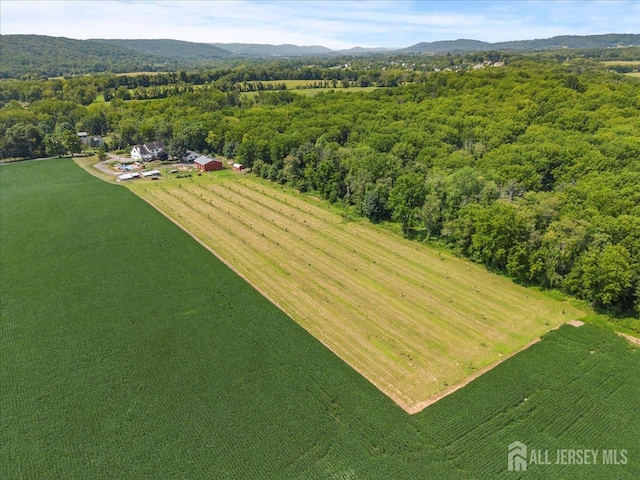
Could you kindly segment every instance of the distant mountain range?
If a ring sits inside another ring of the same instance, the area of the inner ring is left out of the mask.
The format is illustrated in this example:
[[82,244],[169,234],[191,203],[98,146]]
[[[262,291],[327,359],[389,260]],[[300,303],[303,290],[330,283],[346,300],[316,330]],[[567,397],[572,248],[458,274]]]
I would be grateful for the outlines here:
[[578,36],[558,36],[547,39],[543,39],[489,43],[480,41],[463,39],[450,41],[422,42],[406,48],[394,51],[398,53],[441,53],[487,51],[492,50],[526,51],[547,50],[565,48],[576,49],[599,48],[610,48],[622,46],[635,46],[640,45],[640,34],[608,34],[604,35]]
[[213,45],[236,55],[254,57],[277,56],[343,55],[350,55],[377,53],[422,53],[443,54],[457,52],[469,52],[498,50],[525,51],[546,50],[564,48],[578,49],[583,48],[610,48],[620,46],[629,46],[640,45],[640,34],[608,34],[606,35],[578,36],[558,36],[547,39],[543,39],[490,43],[476,40],[462,39],[448,41],[422,42],[409,47],[400,49],[355,47],[347,50],[332,50],[326,47],[320,46],[272,45],[265,44],[221,43],[214,43]]
[[240,56],[255,57],[278,57],[301,56],[333,55],[338,54],[363,54],[388,52],[393,49],[377,48],[370,48],[356,47],[344,50],[334,50],[321,46],[300,46],[289,44],[280,45],[262,44],[226,43],[214,43],[213,45],[219,48]]
[[0,55],[2,62],[0,73],[1,78],[15,78],[30,74],[52,76],[89,73],[108,72],[156,71],[192,67],[234,58],[267,58],[342,55],[346,56],[374,54],[437,54],[473,52],[494,50],[529,51],[568,48],[572,49],[605,48],[640,45],[640,34],[608,34],[585,36],[559,36],[547,39],[491,43],[465,39],[449,41],[424,42],[402,49],[368,48],[357,47],[345,50],[334,50],[321,46],[308,46],[228,43],[198,43],[167,39],[149,40],[101,39],[82,40],[36,35],[0,35]]

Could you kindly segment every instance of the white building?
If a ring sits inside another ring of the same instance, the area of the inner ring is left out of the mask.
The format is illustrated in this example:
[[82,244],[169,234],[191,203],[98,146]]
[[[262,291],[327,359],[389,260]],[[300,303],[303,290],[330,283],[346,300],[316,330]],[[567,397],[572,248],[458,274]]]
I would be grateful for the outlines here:
[[184,162],[194,162],[197,158],[201,156],[201,154],[197,152],[189,150],[187,150],[185,155],[182,156],[181,160]]
[[134,146],[131,151],[131,158],[135,160],[142,161],[149,161],[153,159],[157,154],[163,151],[165,147],[164,143],[160,142],[152,142]]

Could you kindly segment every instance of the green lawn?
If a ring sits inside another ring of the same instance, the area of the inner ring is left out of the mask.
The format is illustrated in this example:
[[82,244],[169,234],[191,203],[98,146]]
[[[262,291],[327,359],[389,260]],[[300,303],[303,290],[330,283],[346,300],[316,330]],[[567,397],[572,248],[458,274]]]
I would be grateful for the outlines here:
[[404,412],[165,217],[124,188],[94,178],[68,159],[0,165],[0,311],[0,478],[231,478],[235,479],[346,478],[522,478],[507,470],[507,445],[518,439],[535,449],[569,449],[626,449],[627,465],[530,465],[525,478],[636,478],[640,477],[639,352],[608,329],[590,325],[576,328],[567,325],[545,336],[542,341],[415,416]]

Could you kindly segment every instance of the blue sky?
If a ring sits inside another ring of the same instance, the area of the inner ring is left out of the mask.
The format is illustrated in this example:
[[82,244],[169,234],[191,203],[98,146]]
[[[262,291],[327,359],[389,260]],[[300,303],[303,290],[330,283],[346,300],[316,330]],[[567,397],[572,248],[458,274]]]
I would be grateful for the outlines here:
[[640,1],[595,1],[526,0],[514,1],[293,1],[248,1],[108,1],[35,1],[1,0],[0,5],[0,31],[4,34],[41,34],[81,39],[94,38],[167,38],[197,42],[321,45],[336,49],[356,46],[379,47],[406,47],[422,41],[450,40],[464,38],[493,42],[551,37],[557,35],[580,35],[614,33],[640,33]]

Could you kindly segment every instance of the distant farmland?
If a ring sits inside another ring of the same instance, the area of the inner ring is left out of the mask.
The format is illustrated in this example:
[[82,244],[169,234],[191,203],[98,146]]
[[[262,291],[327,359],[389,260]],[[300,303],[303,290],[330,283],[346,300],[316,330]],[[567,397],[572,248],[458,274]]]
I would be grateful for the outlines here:
[[0,463],[0,479],[59,478],[320,479],[521,478],[507,469],[507,446],[518,439],[532,449],[548,450],[552,461],[557,449],[626,449],[627,464],[597,465],[530,465],[522,478],[603,479],[636,479],[640,477],[640,417],[637,404],[640,393],[640,351],[606,328],[565,326],[544,336],[542,341],[494,368],[464,388],[413,416],[404,412],[184,232],[126,189],[91,177],[67,159],[0,165]]
[[321,80],[269,80],[265,81],[256,81],[246,82],[256,86],[260,84],[267,86],[277,87],[283,85],[289,90],[316,89],[338,89],[347,91],[353,89],[357,90],[366,89],[373,89],[378,87],[363,87],[353,86],[345,88],[340,81],[336,81],[334,85],[331,81]]
[[630,61],[615,60],[611,61],[605,61],[601,62],[605,65],[610,66],[635,66],[640,67],[640,61],[636,60]]
[[[277,89],[280,86],[284,85],[286,90],[289,90],[303,96],[314,96],[322,92],[336,91],[345,92],[365,92],[374,90],[380,88],[375,86],[363,87],[353,85],[345,88],[340,81],[336,81],[335,87],[331,81],[317,80],[275,80],[273,81],[252,81],[246,83],[257,87],[258,83],[266,86],[270,86]],[[242,93],[246,96],[253,97],[259,96],[260,90],[255,90]],[[266,93],[282,90],[267,90],[262,91]]]
[[557,326],[584,314],[569,305],[516,285],[506,279],[489,273],[482,267],[424,247],[365,222],[346,222],[337,212],[329,210],[326,205],[250,177],[224,179],[133,184],[131,188],[192,233],[307,330],[410,413],[419,411],[436,395],[443,393]]

